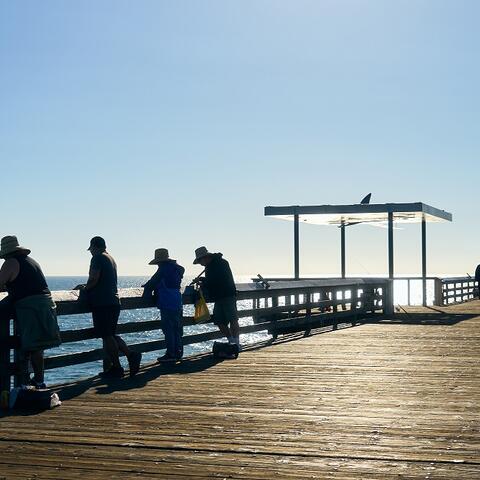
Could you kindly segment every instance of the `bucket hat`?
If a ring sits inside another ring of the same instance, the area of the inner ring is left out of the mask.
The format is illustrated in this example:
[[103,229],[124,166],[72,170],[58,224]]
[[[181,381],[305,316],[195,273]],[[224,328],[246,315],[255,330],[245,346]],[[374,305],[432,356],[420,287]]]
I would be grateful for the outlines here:
[[169,254],[168,249],[164,248],[157,248],[154,253],[154,257],[149,263],[149,265],[156,265],[160,263],[169,260],[173,260],[169,258]]
[[31,253],[31,250],[20,246],[18,240],[16,236],[6,236],[1,239],[0,246],[0,258],[4,258],[8,255],[13,253],[20,252],[24,253],[27,255]]
[[198,264],[200,259],[207,256],[212,255],[212,253],[208,251],[206,247],[205,246],[201,246],[195,250],[195,259],[193,262],[193,264]]
[[102,237],[98,236],[94,236],[90,241],[90,245],[88,249],[86,250],[90,251],[93,248],[99,248],[105,250],[106,250],[106,244],[105,240]]

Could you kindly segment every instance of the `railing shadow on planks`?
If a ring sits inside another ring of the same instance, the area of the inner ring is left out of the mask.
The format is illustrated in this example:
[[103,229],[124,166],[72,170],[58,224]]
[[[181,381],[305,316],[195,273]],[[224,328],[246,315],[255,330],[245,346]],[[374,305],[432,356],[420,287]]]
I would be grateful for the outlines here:
[[[361,317],[377,312],[388,314],[393,312],[393,293],[391,280],[383,278],[367,278],[363,279],[339,279],[280,281],[271,282],[268,288],[254,282],[250,283],[237,284],[237,300],[243,307],[239,306],[239,318],[250,317],[253,321],[241,327],[240,334],[268,331],[274,338],[280,334],[298,331],[309,331],[313,328],[328,326],[336,328],[339,323],[356,323]],[[19,363],[12,362],[11,358],[19,358],[13,354],[16,343],[13,326],[5,322],[0,331],[0,390],[9,389],[19,369]],[[52,369],[85,363],[103,359],[103,349],[95,349],[66,354],[45,357],[45,369]],[[78,293],[71,291],[58,291],[52,293],[57,306],[58,316],[88,313],[87,309],[78,302]],[[142,298],[142,289],[138,288],[120,289],[122,310],[145,309],[154,307],[152,302]],[[160,320],[125,322],[118,325],[117,334],[138,332],[145,332],[160,329]],[[77,342],[95,338],[92,327],[73,330],[62,330],[61,335],[62,343]],[[215,329],[212,331],[192,334],[183,337],[184,346],[221,338],[221,334]],[[129,345],[133,350],[141,352],[155,351],[166,347],[163,339]],[[183,320],[185,326],[196,324],[191,316],[185,315],[185,309]],[[185,306],[192,304],[192,298],[184,296],[183,300]]]

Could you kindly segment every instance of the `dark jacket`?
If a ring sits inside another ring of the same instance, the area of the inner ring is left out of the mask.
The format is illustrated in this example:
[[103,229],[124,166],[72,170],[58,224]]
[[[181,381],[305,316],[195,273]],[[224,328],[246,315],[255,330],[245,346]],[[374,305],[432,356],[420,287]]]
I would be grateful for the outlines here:
[[205,269],[205,277],[202,283],[202,285],[209,300],[214,301],[224,298],[236,296],[236,288],[231,269],[228,262],[223,258],[221,253],[212,254],[212,259]]
[[480,282],[480,264],[476,267],[475,274],[475,280],[478,282]]

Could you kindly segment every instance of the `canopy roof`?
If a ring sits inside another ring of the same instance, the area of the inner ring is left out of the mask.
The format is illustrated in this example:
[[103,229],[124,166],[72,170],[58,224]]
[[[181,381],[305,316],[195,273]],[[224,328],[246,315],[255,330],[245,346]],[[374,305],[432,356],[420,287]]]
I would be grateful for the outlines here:
[[433,222],[452,221],[452,214],[420,202],[413,203],[360,204],[346,205],[287,206],[265,206],[265,215],[293,221],[297,213],[300,222],[323,225],[336,225],[358,223],[384,223],[388,221],[388,213],[392,213],[394,222],[401,223],[417,223],[422,221]]

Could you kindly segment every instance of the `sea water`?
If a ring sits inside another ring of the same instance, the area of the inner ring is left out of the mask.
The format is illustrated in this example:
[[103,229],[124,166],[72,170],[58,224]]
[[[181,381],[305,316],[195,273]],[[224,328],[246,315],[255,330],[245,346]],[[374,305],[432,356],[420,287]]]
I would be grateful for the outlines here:
[[[95,361],[46,371],[45,381],[49,384],[62,383],[98,374],[102,369],[102,361]],[[61,355],[90,350],[103,347],[100,338],[63,344],[57,348],[48,350],[46,356]],[[119,323],[135,322],[153,320],[158,320],[161,316],[156,308],[147,309],[127,310],[121,311]],[[77,315],[62,316],[58,318],[60,330],[72,330],[92,327],[91,314],[79,314]],[[86,282],[86,277],[63,276],[59,277],[47,277],[47,281],[51,290],[70,290],[77,284]],[[133,344],[164,339],[160,329],[151,331],[131,333],[121,335],[127,344]],[[139,287],[148,280],[148,277],[134,276],[125,276],[118,279],[118,288],[125,288]],[[207,341],[198,344],[186,345],[183,354],[187,356],[211,350],[213,341]],[[395,281],[395,304],[406,304],[407,290],[406,281]],[[202,325],[185,326],[183,335],[188,335],[218,330],[213,324],[200,324]],[[268,339],[268,332],[257,332],[241,335],[242,344],[256,343]],[[413,304],[421,304],[422,285],[420,280],[411,282],[411,299]],[[141,363],[150,363],[155,361],[164,351],[145,352]],[[433,300],[433,282],[427,282],[427,298],[430,305]],[[237,302],[239,310],[251,308],[251,300]],[[240,319],[240,326],[249,325],[254,322],[251,317]],[[239,283],[251,281],[251,276],[241,276],[234,279]],[[190,304],[184,307],[184,315],[193,315],[193,308]],[[126,359],[122,356],[121,361],[127,367]],[[185,278],[186,285],[192,278]]]

